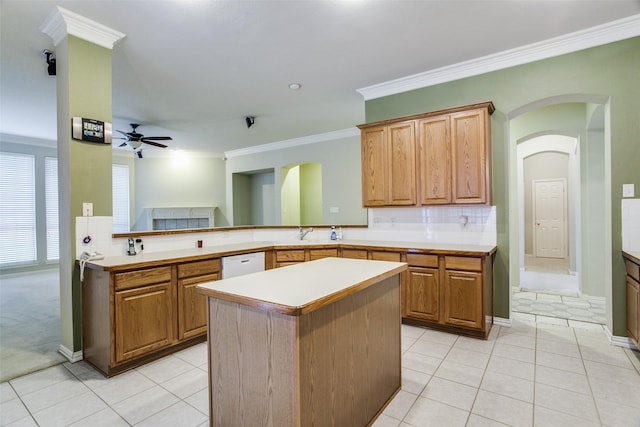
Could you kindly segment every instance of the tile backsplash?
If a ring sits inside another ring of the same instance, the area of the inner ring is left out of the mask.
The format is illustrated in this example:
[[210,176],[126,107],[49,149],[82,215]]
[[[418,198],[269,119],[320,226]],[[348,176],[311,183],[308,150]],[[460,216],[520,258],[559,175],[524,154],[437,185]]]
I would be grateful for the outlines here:
[[112,247],[113,221],[111,216],[84,216],[82,217],[76,217],[76,257],[79,257],[81,253],[85,251],[90,252],[98,252],[107,255],[113,255]]
[[454,207],[447,206],[443,207],[389,208],[369,208],[369,227],[367,233],[370,239],[382,238],[386,240],[401,241],[412,241],[467,244],[495,245],[497,233],[496,222],[496,211],[494,206],[468,206]]

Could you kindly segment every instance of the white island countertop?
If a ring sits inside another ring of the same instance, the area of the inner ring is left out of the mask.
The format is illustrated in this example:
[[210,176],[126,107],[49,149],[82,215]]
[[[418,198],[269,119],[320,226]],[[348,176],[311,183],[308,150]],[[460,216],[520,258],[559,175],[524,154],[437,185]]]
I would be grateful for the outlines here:
[[197,291],[209,297],[259,308],[267,311],[296,316],[308,313],[366,288],[382,280],[402,272],[407,268],[407,263],[339,258],[325,258],[313,261],[222,280],[204,283],[197,286]]

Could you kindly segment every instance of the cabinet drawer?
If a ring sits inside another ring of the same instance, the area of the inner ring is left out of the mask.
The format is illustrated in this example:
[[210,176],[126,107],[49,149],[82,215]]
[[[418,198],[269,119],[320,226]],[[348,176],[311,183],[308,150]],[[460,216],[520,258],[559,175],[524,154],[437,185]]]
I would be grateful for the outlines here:
[[167,266],[168,267],[162,267],[138,270],[130,272],[115,274],[115,289],[120,290],[132,288],[140,286],[166,282],[171,282],[171,267]]
[[310,249],[309,254],[310,252],[310,260],[314,260],[329,257],[336,257],[338,256],[338,252],[337,248],[333,248],[331,249]]
[[451,256],[445,256],[445,268],[454,270],[477,271],[482,271],[482,258],[461,257]]
[[625,259],[626,271],[628,275],[637,281],[640,282],[640,266],[627,259]]
[[276,251],[276,262],[300,262],[305,261],[305,250],[287,250],[285,251]]
[[398,252],[375,251],[372,251],[371,254],[371,259],[375,260],[388,261],[400,262],[401,260],[401,254]]
[[355,249],[347,249],[343,248],[342,251],[342,257],[344,258],[359,259],[365,259],[365,261],[368,257],[367,250]]
[[414,254],[407,254],[407,262],[410,266],[427,267],[431,267],[438,268],[438,255]]
[[218,258],[200,261],[190,262],[178,265],[178,278],[183,278],[217,273],[220,272],[220,261],[219,257]]

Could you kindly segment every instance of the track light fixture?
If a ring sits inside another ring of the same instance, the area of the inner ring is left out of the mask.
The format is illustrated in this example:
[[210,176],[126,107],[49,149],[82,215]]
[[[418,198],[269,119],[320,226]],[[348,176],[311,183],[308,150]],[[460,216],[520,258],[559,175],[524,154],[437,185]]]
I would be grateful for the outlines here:
[[55,76],[56,74],[56,59],[52,56],[55,56],[53,52],[46,49],[42,50],[42,54],[46,56],[46,62],[48,65],[47,70],[49,75],[51,76]]
[[255,117],[253,116],[249,116],[245,117],[245,119],[246,123],[248,129],[249,128],[255,123]]

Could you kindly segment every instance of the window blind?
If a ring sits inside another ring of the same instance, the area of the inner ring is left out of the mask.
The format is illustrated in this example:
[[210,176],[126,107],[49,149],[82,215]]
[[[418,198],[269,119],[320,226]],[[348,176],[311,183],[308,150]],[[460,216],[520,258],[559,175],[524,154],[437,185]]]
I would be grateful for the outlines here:
[[58,173],[57,158],[51,157],[45,157],[45,206],[46,228],[46,245],[47,261],[54,261],[59,259],[59,230],[58,207]]
[[35,193],[35,159],[33,155],[2,152],[0,156],[0,264],[28,263],[37,261],[36,244],[36,216]]
[[112,167],[112,184],[113,216],[113,233],[125,233],[130,231],[129,210],[129,167],[126,165],[113,164]]

